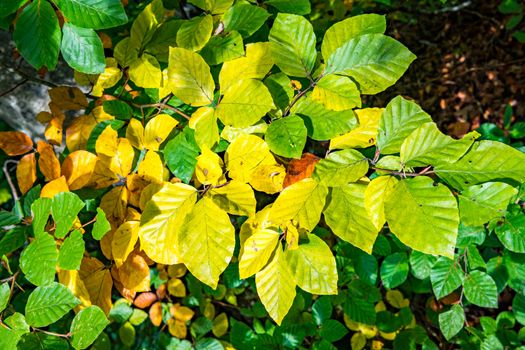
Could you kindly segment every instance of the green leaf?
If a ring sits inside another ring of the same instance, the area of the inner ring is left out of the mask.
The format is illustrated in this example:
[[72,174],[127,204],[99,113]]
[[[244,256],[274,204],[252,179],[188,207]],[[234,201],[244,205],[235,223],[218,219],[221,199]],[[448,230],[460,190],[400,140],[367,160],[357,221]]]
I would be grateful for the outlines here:
[[61,284],[53,282],[51,285],[38,287],[29,295],[25,309],[26,322],[33,327],[42,327],[47,326],[57,321],[76,306],[80,304],[80,300],[77,299],[68,288]]
[[412,101],[407,100],[400,96],[398,96],[389,102],[380,119],[377,138],[377,144],[382,154],[392,154],[400,152],[401,147],[405,139],[415,130],[422,125],[426,123],[433,122],[431,118],[422,108]]
[[520,214],[507,217],[503,223],[503,224],[496,227],[495,230],[497,236],[504,247],[513,252],[520,253],[525,253],[525,215]]
[[119,0],[55,0],[55,2],[67,20],[80,27],[98,29],[105,29],[125,24],[128,20],[122,4]]
[[100,208],[97,208],[97,211],[96,220],[93,226],[92,232],[91,233],[93,238],[97,240],[101,240],[105,234],[109,232],[111,228],[109,221],[107,220],[105,212]]
[[74,69],[80,72],[88,74],[98,74],[104,72],[105,66],[105,59],[103,46],[101,40],[93,29],[82,28],[66,22],[63,27],[63,35],[61,47],[62,55],[68,64]]
[[209,65],[216,65],[240,57],[244,55],[244,47],[241,35],[238,32],[234,31],[225,35],[214,35],[200,52],[200,54],[206,61]]
[[226,269],[233,255],[235,244],[235,230],[227,213],[218,207],[210,198],[204,197],[196,204],[187,218],[178,235],[178,247],[181,258],[191,273],[201,281],[216,290],[220,275]]
[[256,32],[265,22],[269,16],[269,13],[261,7],[243,3],[238,3],[227,10],[222,17],[222,21],[224,25],[224,31],[227,32],[238,31],[245,39]]
[[176,35],[177,45],[182,48],[192,51],[197,51],[203,48],[210,39],[213,29],[213,17],[209,14],[204,16],[198,16],[183,22]]
[[8,304],[10,297],[10,288],[9,283],[5,282],[0,285],[0,313],[5,310]]
[[293,274],[284,257],[281,249],[276,249],[274,256],[265,268],[256,274],[255,280],[257,292],[261,301],[272,318],[279,326],[288,312],[292,304],[296,294],[296,284],[293,278]]
[[97,306],[91,306],[80,311],[73,320],[70,331],[71,335],[71,343],[75,349],[85,349],[95,341],[109,323],[103,311]]
[[450,163],[456,161],[467,152],[470,147],[479,135],[477,132],[470,133],[466,135],[460,140],[456,140],[449,136],[445,135],[439,131],[436,124],[432,122],[424,124],[412,132],[404,141],[401,147],[400,152],[401,162],[407,166],[414,167],[419,166],[436,165],[440,163]]
[[337,294],[337,285],[338,277],[335,259],[328,245],[320,238],[313,234],[307,234],[308,243],[300,243],[297,249],[286,249],[284,256],[292,272],[298,286],[302,289],[310,293],[319,295],[330,294]]
[[329,153],[327,157],[323,159],[316,165],[314,175],[328,186],[333,187],[343,186],[351,182],[356,182],[368,172],[368,161],[366,157],[359,152],[353,149],[344,149],[346,150],[337,151]]
[[525,296],[521,294],[516,294],[514,297],[512,304],[512,310],[514,314],[516,319],[521,325],[525,325]]
[[60,248],[58,260],[59,265],[61,269],[66,270],[78,270],[80,267],[81,261],[85,250],[85,246],[82,234],[79,230],[75,230],[65,239]]
[[243,79],[232,85],[225,91],[223,91],[223,97],[216,109],[216,115],[224,124],[240,128],[250,126],[254,124],[264,116],[269,111],[274,108],[273,100],[270,93],[264,84],[260,81],[253,79]]
[[329,202],[324,212],[325,221],[335,235],[348,242],[369,254],[372,253],[373,246],[379,231],[373,223],[364,206],[364,200],[366,185],[355,183],[331,189],[331,194],[329,197]]
[[128,71],[129,77],[133,83],[140,87],[147,88],[160,88],[162,81],[162,72],[159,64],[156,58],[148,54],[144,53],[140,57],[136,59],[131,62]]
[[[120,65],[120,66],[124,68],[128,67],[132,62],[138,58],[139,51],[136,43],[132,42],[130,37],[127,37],[122,40],[118,42],[115,46],[113,53],[114,57]],[[166,52],[168,49],[166,47]]]
[[447,187],[441,184],[435,184],[431,178],[424,176],[420,176],[412,179],[404,179],[398,183],[385,203],[385,215],[391,231],[401,242],[414,249],[428,254],[441,255],[453,258],[459,223],[459,216],[456,199]]
[[194,139],[194,131],[188,127],[187,127],[174,138],[168,142],[164,148],[164,157],[168,167],[173,174],[185,183],[189,183],[195,170],[197,162],[196,158],[199,154],[199,148]]
[[20,257],[20,267],[25,276],[28,281],[38,286],[50,284],[54,280],[55,274],[55,268],[58,258],[58,254],[55,241],[49,234],[43,233],[29,244],[22,253]]
[[386,18],[384,15],[372,14],[365,14],[361,15],[355,16],[336,23],[327,29],[323,39],[321,51],[324,59],[328,59],[335,50],[342,46],[350,40],[364,34],[383,34],[386,29]]
[[493,279],[487,273],[477,270],[471,272],[465,277],[464,284],[464,294],[467,300],[472,303],[481,307],[494,308],[498,308],[498,293],[496,285]]
[[425,254],[414,250],[411,252],[409,260],[411,269],[411,273],[418,279],[425,279],[429,277],[433,266],[438,259],[434,256],[429,254]]
[[295,15],[279,13],[276,18],[269,35],[270,46],[275,64],[287,75],[299,77],[309,77],[313,69],[316,59],[317,53],[315,45],[316,40],[313,28],[310,22],[303,17]]
[[470,186],[485,182],[497,180],[513,180],[521,183],[525,182],[525,154],[509,146],[499,142],[484,140],[473,145],[472,149],[458,161],[454,163],[442,164],[434,168],[439,177],[453,187],[459,189],[463,189]]
[[196,342],[195,346],[195,350],[222,350],[225,348],[224,347],[219,340],[210,338],[203,338]]
[[31,206],[31,210],[33,218],[32,224],[33,230],[35,237],[39,237],[42,233],[43,234],[51,212],[52,203],[52,199],[48,198],[39,198],[35,200]]
[[328,75],[321,78],[313,89],[311,96],[312,99],[320,102],[328,109],[336,111],[341,111],[351,109],[357,107],[361,108],[361,101],[359,89],[355,83],[348,77],[335,75]]
[[17,343],[19,342],[20,338],[19,334],[18,334],[14,331],[6,327],[0,327],[0,348],[5,349],[17,349]]
[[493,219],[504,216],[506,208],[513,196],[517,194],[518,190],[507,184],[496,182],[491,182],[468,187],[458,196],[459,202],[460,218],[463,223],[468,226],[480,226]]
[[170,47],[169,53],[168,76],[168,85],[173,93],[177,97],[185,103],[194,106],[203,106],[212,103],[214,94],[215,84],[209,67],[201,56],[191,51],[181,48]]
[[23,246],[26,241],[28,228],[21,226],[17,226],[10,230],[5,233],[0,240],[0,256],[5,255],[14,251],[18,249]]
[[329,319],[325,321],[322,325],[320,329],[319,334],[322,338],[327,340],[333,342],[337,341],[344,337],[349,331],[343,324],[336,320]]
[[61,36],[61,32],[58,19],[52,6],[48,1],[34,1],[27,5],[23,10],[17,19],[13,35],[13,38],[20,53],[31,65],[37,69],[45,66],[50,70],[54,70],[57,63],[60,46]]
[[[146,6],[133,22],[131,27],[130,42],[130,46],[139,51],[140,51],[151,41],[153,37],[158,35],[157,30],[163,20],[165,12],[162,0],[155,0]],[[166,47],[170,45],[165,42]]]
[[466,252],[466,256],[468,263],[469,269],[472,270],[479,269],[477,268],[485,269],[487,268],[486,263],[484,259],[475,245],[471,245],[467,247]]
[[409,51],[406,47],[394,39],[382,34],[365,34],[352,39],[336,50],[333,53],[327,60],[325,74],[335,73],[347,75],[351,77],[358,83],[361,93],[366,94],[376,94],[383,91],[392,85],[404,74],[411,62],[415,60],[416,56]]
[[55,233],[55,237],[62,238],[68,233],[77,217],[77,215],[85,205],[83,201],[75,194],[71,192],[62,192],[54,196],[51,211],[56,226]]
[[193,4],[198,7],[204,10],[213,14],[220,14],[224,13],[227,9],[231,7],[234,1],[235,0],[189,0],[188,2]]
[[103,102],[103,111],[113,116],[118,119],[125,120],[129,120],[132,116],[132,110],[128,103],[118,100],[108,100]]
[[293,115],[285,118],[277,119],[270,124],[265,135],[265,139],[271,151],[275,154],[288,158],[301,158],[302,153],[306,142],[307,134],[307,130],[302,119],[299,117]]
[[408,258],[406,253],[399,252],[390,255],[385,258],[381,265],[380,272],[381,279],[385,288],[392,289],[404,283],[407,278],[409,269],[408,262]]
[[313,303],[312,308],[312,314],[314,321],[318,326],[320,325],[331,317],[333,309],[332,304],[329,297],[320,297]]
[[279,72],[271,75],[264,79],[264,84],[266,85],[272,96],[274,103],[278,109],[284,112],[290,103],[294,95],[294,91],[292,87],[290,78],[286,74]]
[[114,304],[109,313],[109,317],[113,320],[119,323],[123,323],[127,321],[133,313],[134,309],[130,306],[126,300],[120,299]]
[[6,17],[11,14],[18,10],[21,6],[25,4],[28,0],[14,0],[10,1],[0,2],[0,9],[1,17]]
[[357,126],[357,119],[354,112],[351,110],[339,111],[333,111],[325,107],[323,104],[316,101],[308,97],[300,99],[298,103],[295,104],[291,111],[293,113],[300,116],[303,119],[308,131],[308,136],[313,139],[318,141],[327,140],[344,134],[353,129]]
[[457,261],[449,259],[450,258],[441,257],[432,268],[430,276],[432,288],[437,299],[440,299],[449,294],[462,285],[464,278],[464,273],[459,265]]
[[311,10],[310,0],[296,0],[292,1],[286,0],[266,0],[265,4],[275,7],[279,12],[292,13],[292,14],[303,15],[310,14]]
[[441,331],[447,340],[449,340],[457,334],[463,329],[465,321],[465,314],[463,308],[459,305],[453,305],[450,310],[439,314],[439,326]]
[[374,308],[374,304],[372,302],[364,300],[363,298],[354,296],[348,295],[343,306],[344,311],[352,321],[369,325],[374,325],[376,322],[376,312]]

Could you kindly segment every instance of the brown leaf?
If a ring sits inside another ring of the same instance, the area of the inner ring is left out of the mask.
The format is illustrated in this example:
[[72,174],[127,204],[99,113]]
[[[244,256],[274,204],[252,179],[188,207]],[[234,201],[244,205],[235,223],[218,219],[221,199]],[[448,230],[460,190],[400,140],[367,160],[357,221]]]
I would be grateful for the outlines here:
[[24,133],[16,131],[9,131],[5,132],[0,132],[0,147],[7,155],[12,156],[22,155],[32,150],[33,148],[33,143],[29,136]]
[[80,89],[76,87],[66,86],[61,86],[50,89],[48,92],[52,102],[57,105],[60,109],[65,110],[76,110],[85,109],[88,105],[87,99],[84,94]]
[[41,172],[44,176],[46,181],[51,181],[60,177],[61,173],[60,163],[56,156],[54,149],[51,145],[43,141],[37,141],[37,150],[39,154],[38,164]]
[[18,184],[20,191],[24,194],[32,187],[37,178],[36,169],[36,160],[35,153],[30,153],[21,158],[18,164],[16,171],[16,176]]
[[304,153],[300,160],[294,159],[289,163],[286,176],[284,180],[283,189],[303,179],[307,178],[311,176],[315,168],[315,166],[320,159],[313,154],[309,153]]

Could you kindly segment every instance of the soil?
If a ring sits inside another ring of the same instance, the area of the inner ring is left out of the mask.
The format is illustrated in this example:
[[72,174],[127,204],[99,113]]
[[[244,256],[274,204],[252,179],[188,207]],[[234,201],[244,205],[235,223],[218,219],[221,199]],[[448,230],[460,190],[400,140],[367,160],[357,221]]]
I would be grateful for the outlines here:
[[[458,137],[486,122],[493,122],[501,126],[506,105],[510,104],[513,108],[515,120],[525,120],[525,45],[512,38],[511,33],[504,28],[509,18],[499,13],[497,7],[500,1],[472,1],[468,7],[433,13],[423,12],[415,8],[405,8],[389,14],[389,27],[386,32],[400,41],[419,57],[396,85],[384,92],[367,100],[372,105],[385,106],[392,97],[400,95],[414,99],[430,114],[443,131]],[[411,23],[395,20],[400,15],[416,20]]]

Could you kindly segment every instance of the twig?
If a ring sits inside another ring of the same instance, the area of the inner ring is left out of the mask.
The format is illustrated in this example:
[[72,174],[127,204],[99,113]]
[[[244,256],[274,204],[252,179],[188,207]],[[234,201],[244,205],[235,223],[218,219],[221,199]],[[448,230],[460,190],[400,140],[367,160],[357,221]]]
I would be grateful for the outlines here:
[[142,110],[145,108],[156,108],[160,109],[164,108],[169,109],[180,115],[186,119],[190,121],[191,117],[178,109],[167,104],[160,103],[150,104],[146,104],[142,105],[136,104],[131,104],[135,107],[139,108]]
[[395,175],[403,177],[415,177],[428,174],[434,173],[434,171],[424,171],[429,168],[425,168],[422,172],[418,173],[408,173],[404,172],[396,171],[374,167],[370,167],[370,169],[378,171],[381,171],[386,172],[392,175]]
[[321,75],[317,80],[313,81],[311,81],[311,84],[306,88],[300,92],[296,95],[294,97],[290,103],[285,110],[283,116],[285,116],[289,115],[291,108],[296,104],[299,99],[303,96],[312,88],[316,85],[317,81],[323,77],[323,75]]
[[71,335],[71,333],[69,332],[65,334],[62,334],[48,331],[33,327],[31,328],[35,331],[37,331],[46,334],[59,337],[65,338],[69,338]]
[[7,95],[15,90],[19,87],[28,82],[28,79],[23,79],[23,80],[19,82],[11,88],[1,93],[0,92],[0,97]]
[[4,173],[12,194],[15,201],[15,202],[19,200],[19,198],[16,187],[12,181],[11,177],[10,176],[9,171],[7,168],[9,164],[18,164],[18,161],[12,160],[6,160],[4,163],[3,167],[3,171]]

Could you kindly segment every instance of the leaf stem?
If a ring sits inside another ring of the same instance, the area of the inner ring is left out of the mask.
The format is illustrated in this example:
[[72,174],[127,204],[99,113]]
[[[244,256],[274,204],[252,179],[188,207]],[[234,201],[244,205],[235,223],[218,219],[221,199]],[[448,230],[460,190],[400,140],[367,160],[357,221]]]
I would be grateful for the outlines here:
[[69,332],[65,334],[62,334],[48,331],[33,327],[31,328],[35,331],[37,331],[46,334],[59,337],[66,338],[67,338],[71,337],[71,333]]

